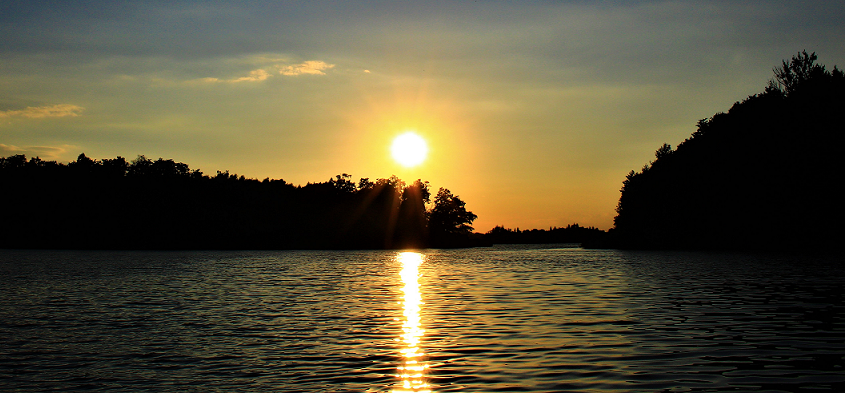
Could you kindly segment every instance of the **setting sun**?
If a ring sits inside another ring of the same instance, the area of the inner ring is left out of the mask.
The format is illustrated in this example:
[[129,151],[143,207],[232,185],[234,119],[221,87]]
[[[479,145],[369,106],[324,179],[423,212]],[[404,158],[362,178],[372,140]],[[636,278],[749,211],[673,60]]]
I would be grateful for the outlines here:
[[403,166],[408,167],[416,166],[422,163],[425,159],[428,152],[428,148],[427,144],[423,138],[413,132],[407,132],[396,137],[393,141],[391,148],[391,153],[394,160]]

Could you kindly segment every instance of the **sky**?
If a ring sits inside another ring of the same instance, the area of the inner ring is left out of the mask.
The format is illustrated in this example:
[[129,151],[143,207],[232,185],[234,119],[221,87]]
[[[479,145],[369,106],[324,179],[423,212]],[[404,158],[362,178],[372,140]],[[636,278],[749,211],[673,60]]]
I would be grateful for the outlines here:
[[[325,181],[341,173],[372,180],[396,175],[408,182],[427,179],[434,191],[443,186],[459,196],[478,217],[474,228],[483,233],[498,225],[521,229],[560,227],[575,223],[606,229],[612,227],[620,189],[626,174],[654,159],[654,151],[665,142],[675,146],[694,133],[697,121],[728,110],[732,104],[764,89],[774,67],[801,51],[816,52],[828,69],[845,66],[845,6],[844,1],[305,1],[0,1],[0,156],[19,154],[64,162],[74,161],[81,152],[94,159],[139,156],[172,159],[213,175],[219,170],[257,179],[282,179],[298,185]],[[392,138],[412,130],[428,141],[427,161],[407,169],[390,158]]]

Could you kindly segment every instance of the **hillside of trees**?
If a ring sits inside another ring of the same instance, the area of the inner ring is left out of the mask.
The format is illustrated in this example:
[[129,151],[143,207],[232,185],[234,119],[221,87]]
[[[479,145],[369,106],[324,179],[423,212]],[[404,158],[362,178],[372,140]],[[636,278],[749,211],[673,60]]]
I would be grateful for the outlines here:
[[356,183],[345,173],[325,182],[296,186],[281,180],[257,180],[222,172],[209,176],[182,163],[164,159],[152,160],[142,156],[130,162],[122,158],[95,160],[81,154],[76,161],[65,164],[17,155],[0,159],[0,203],[5,208],[3,224],[0,228],[0,248],[125,249],[367,249],[417,247],[453,247],[471,245],[472,223],[477,216],[466,209],[464,201],[444,188],[432,197],[428,183],[419,179],[408,185],[396,177],[371,181],[365,177]]
[[843,135],[845,131],[845,74],[835,67],[830,71],[816,62],[817,56],[804,51],[774,70],[774,76],[764,91],[737,103],[727,112],[699,121],[696,131],[674,149],[666,143],[656,151],[656,159],[643,167],[639,172],[631,171],[623,183],[613,233],[617,246],[625,248],[737,249],[830,249],[841,244],[844,233],[841,184],[843,173]]

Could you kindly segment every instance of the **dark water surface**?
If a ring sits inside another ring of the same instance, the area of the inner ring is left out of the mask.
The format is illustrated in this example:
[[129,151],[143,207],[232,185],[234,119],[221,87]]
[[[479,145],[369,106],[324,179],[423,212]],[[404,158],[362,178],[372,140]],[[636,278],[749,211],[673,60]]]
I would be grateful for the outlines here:
[[179,391],[374,392],[403,391],[461,392],[652,391],[845,391],[845,270],[836,258],[666,252],[630,252],[568,248],[493,248],[460,250],[424,250],[417,254],[383,251],[105,252],[0,250],[0,391]]

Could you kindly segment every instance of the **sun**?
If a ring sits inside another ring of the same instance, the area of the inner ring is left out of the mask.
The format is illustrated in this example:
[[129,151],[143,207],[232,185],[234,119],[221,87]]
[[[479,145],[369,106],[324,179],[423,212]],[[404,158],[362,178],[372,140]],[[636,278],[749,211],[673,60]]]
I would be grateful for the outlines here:
[[428,146],[424,139],[414,132],[406,132],[396,137],[393,141],[391,148],[391,153],[394,160],[404,167],[413,167],[422,163],[426,158],[428,151]]

